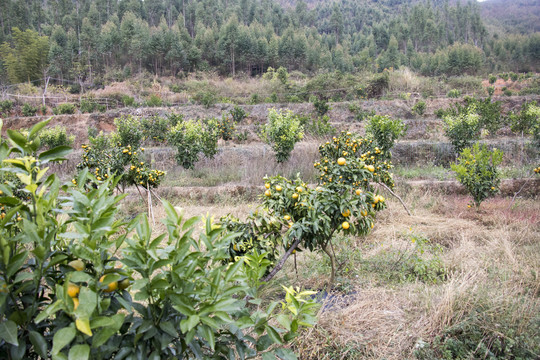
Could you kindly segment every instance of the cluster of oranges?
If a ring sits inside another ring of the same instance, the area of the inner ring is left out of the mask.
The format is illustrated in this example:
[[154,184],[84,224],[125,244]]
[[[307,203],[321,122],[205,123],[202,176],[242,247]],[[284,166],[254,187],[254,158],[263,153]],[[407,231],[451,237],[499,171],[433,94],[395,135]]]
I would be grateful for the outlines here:
[[533,170],[536,174],[540,174],[540,166],[539,166]]
[[[106,275],[103,275],[99,280],[99,286],[104,293],[110,293],[114,292],[118,290],[123,290],[130,286],[131,282],[127,277],[120,281],[114,281],[106,283],[105,282]],[[74,283],[69,282],[67,285],[67,292],[68,296],[72,299],[74,306],[74,310],[78,309],[79,303],[79,295],[81,287]],[[67,264],[76,271],[86,271],[86,265],[80,258],[75,260],[71,261]]]

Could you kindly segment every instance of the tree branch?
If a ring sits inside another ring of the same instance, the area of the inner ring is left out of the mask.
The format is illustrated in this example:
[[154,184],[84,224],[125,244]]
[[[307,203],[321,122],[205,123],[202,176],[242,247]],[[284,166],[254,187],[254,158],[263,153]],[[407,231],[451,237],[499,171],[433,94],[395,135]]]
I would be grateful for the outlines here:
[[297,238],[293,243],[292,245],[283,256],[269,274],[261,279],[262,282],[267,282],[273,278],[281,269],[284,265],[286,261],[299,244],[301,240],[301,238]]
[[405,209],[409,216],[412,216],[411,212],[409,210],[401,198],[391,190],[388,186],[383,183],[381,183],[379,182],[378,184],[385,188],[388,192],[399,200]]

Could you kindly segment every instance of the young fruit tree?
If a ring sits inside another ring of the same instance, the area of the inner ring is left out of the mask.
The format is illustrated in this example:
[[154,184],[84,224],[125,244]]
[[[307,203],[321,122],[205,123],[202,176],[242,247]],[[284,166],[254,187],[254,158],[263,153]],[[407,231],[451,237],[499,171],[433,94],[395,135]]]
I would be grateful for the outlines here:
[[503,152],[497,149],[490,150],[484,145],[474,144],[472,148],[465,148],[460,154],[456,163],[451,165],[452,170],[456,173],[459,182],[464,185],[471,196],[473,197],[474,205],[478,208],[483,201],[489,197],[493,196],[499,191],[500,179],[500,175],[496,167],[502,162]]
[[[392,176],[389,172],[392,166],[375,141],[363,138],[349,132],[342,132],[340,136],[332,139],[319,147],[320,160],[313,164],[320,174],[318,186],[311,188],[299,178],[292,180],[279,176],[265,178],[265,190],[262,203],[262,208],[244,223],[224,221],[229,230],[243,233],[231,245],[229,250],[232,258],[244,255],[253,251],[267,254],[274,269],[262,275],[262,281],[268,281],[281,269],[289,256],[297,250],[323,251],[330,258],[331,270],[328,286],[332,287],[335,279],[336,263],[332,242],[335,235],[339,233],[346,235],[366,235],[375,225],[376,213],[386,208],[386,199],[376,191],[372,183],[382,183],[391,188],[393,184]],[[275,248],[283,248],[284,254],[280,259]]]

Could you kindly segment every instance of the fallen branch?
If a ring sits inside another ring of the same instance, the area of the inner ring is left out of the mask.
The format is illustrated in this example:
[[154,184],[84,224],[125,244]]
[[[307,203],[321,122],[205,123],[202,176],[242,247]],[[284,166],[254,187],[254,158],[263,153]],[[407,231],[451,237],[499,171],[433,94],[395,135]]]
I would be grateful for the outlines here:
[[409,216],[412,216],[411,212],[409,210],[401,198],[391,190],[388,186],[383,183],[377,183],[380,185],[385,188],[388,192],[399,200],[407,212]]

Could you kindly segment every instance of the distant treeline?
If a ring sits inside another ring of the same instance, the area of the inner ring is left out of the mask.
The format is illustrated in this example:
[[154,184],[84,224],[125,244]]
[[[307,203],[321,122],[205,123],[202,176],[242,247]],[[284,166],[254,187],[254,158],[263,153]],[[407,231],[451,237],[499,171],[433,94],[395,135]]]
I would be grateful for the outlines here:
[[269,67],[285,67],[290,71],[297,70],[308,73],[339,70],[343,72],[366,71],[381,71],[385,68],[406,66],[425,75],[454,75],[467,73],[508,71],[525,72],[540,69],[540,34],[502,36],[489,34],[480,15],[479,5],[474,2],[464,4],[439,1],[427,2],[396,0],[339,0],[308,4],[301,0],[285,7],[272,0],[91,0],[5,0],[0,3],[0,78],[14,83],[50,77],[94,83],[106,76],[124,78],[142,71],[148,71],[156,75],[177,75],[198,70],[215,70],[224,76],[242,72],[252,75],[262,74]]

